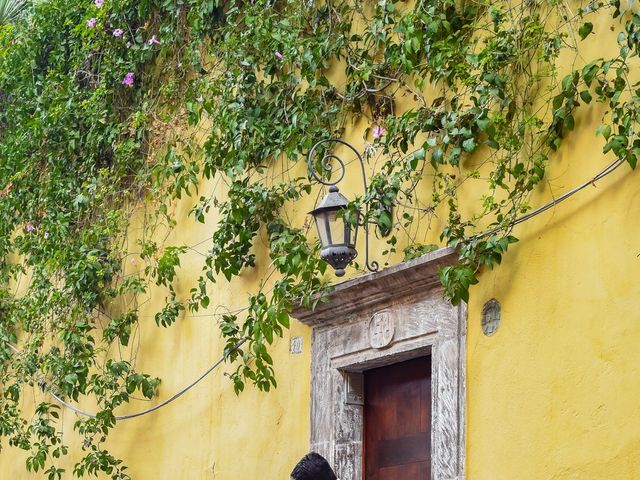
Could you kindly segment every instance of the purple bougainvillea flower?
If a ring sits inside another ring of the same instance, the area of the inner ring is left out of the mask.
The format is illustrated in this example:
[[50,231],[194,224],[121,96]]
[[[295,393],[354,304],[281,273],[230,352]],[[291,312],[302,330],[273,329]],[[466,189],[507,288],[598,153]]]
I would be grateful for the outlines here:
[[160,45],[161,43],[157,38],[157,37],[158,36],[154,35],[148,40],[148,44],[150,45],[157,44],[155,45]]
[[85,25],[87,29],[88,28],[93,28],[95,27],[97,22],[96,18],[92,18],[88,20],[87,20]]
[[117,38],[121,37],[123,34],[124,33],[122,29],[118,28],[113,31],[113,36]]
[[122,84],[132,87],[134,83],[135,77],[134,73],[132,72],[128,72],[125,76],[123,80],[122,79]]
[[277,59],[281,61],[284,60],[284,56],[281,52],[277,51],[274,54]]
[[386,134],[386,131],[383,126],[375,125],[373,129],[373,137],[374,139],[378,139]]
[[101,8],[103,6],[104,2],[104,0],[95,0],[95,2],[94,2],[96,6],[96,7]]
[[31,233],[35,230],[35,226],[32,223],[28,222],[25,226],[25,230],[29,233]]

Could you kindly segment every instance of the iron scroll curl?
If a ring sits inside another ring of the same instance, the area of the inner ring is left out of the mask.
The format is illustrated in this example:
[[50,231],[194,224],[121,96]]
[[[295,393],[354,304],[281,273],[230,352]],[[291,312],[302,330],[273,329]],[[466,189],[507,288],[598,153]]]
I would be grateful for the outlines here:
[[[328,138],[318,141],[310,150],[307,157],[309,177],[326,186],[335,186],[344,179],[346,172],[346,164],[339,156],[329,150],[320,160],[321,171],[319,176],[315,167],[316,163],[314,160],[318,148],[324,145],[338,144],[347,147],[356,157],[360,163],[364,192],[365,196],[368,190],[364,161],[359,151],[349,143],[339,138]],[[377,272],[379,269],[379,264],[376,260],[369,261],[369,238],[368,205],[365,204],[365,216],[359,214],[360,220],[360,224],[365,228],[365,264],[367,269],[371,272]],[[332,181],[325,179],[321,172],[334,173],[334,161],[339,165],[339,174],[337,179]]]

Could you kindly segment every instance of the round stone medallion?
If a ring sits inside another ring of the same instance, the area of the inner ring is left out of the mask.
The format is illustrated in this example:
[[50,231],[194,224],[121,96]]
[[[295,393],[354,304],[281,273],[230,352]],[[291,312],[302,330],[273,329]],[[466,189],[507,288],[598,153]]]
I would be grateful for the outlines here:
[[501,308],[499,303],[496,299],[492,299],[484,304],[482,311],[482,319],[481,324],[483,333],[487,336],[492,336],[497,330],[500,324],[501,312]]
[[377,312],[372,316],[369,322],[369,336],[370,344],[372,348],[380,349],[389,346],[393,340],[395,329],[395,325],[393,319],[388,310],[382,310],[384,311]]

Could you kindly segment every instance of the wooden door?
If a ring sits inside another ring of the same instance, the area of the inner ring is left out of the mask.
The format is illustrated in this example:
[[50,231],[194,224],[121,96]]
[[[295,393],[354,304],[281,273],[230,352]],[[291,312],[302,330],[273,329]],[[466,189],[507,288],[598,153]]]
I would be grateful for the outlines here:
[[429,356],[420,358],[365,372],[364,441],[364,463],[365,467],[364,480],[431,480],[431,361]]

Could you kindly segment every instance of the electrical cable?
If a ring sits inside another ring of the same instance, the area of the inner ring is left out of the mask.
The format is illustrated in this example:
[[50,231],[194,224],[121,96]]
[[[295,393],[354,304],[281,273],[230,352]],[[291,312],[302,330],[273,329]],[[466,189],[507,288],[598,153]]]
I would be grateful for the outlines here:
[[[223,355],[220,359],[195,380],[164,401],[150,408],[131,414],[115,416],[115,420],[127,420],[142,416],[153,412],[173,402],[199,383],[227,359],[231,354],[242,346],[248,339],[244,338],[239,342],[230,350]],[[49,389],[48,393],[59,403],[63,406],[73,411],[78,414],[91,418],[96,418],[96,414],[94,414],[78,408],[67,402]],[[15,353],[19,355],[22,353],[14,346],[5,340],[5,344]],[[43,377],[39,383],[44,388],[48,387],[48,383]]]
[[[595,182],[605,177],[614,171],[626,161],[622,159],[618,159],[606,167],[598,173],[590,180],[576,187],[551,201],[521,217],[516,218],[509,226],[514,226],[524,222],[542,213],[558,204],[582,190],[590,185],[595,186]],[[474,236],[469,239],[471,241],[483,238],[494,234],[501,230],[499,227],[491,230],[484,232]]]

